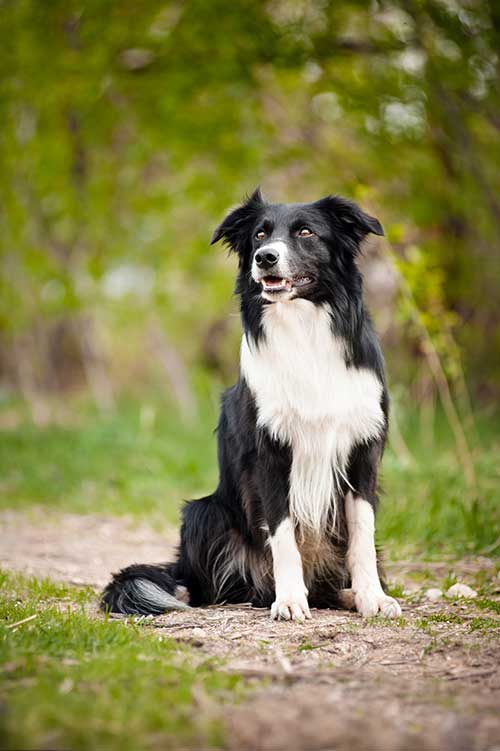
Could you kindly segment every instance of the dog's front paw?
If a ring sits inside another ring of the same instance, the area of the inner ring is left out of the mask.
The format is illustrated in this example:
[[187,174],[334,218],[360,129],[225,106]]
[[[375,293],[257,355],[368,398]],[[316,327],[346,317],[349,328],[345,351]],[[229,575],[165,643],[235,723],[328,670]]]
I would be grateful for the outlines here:
[[302,621],[311,617],[306,594],[298,594],[300,595],[278,596],[271,607],[271,618],[274,620],[291,620]]
[[394,618],[401,616],[401,608],[397,600],[387,595],[381,590],[368,587],[357,589],[354,596],[356,609],[363,617],[368,617],[376,615],[380,613],[383,617]]

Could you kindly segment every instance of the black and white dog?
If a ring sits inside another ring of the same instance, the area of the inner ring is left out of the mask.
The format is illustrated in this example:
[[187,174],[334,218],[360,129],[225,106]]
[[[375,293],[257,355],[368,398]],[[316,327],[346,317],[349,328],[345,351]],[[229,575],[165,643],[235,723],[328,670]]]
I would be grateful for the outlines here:
[[240,380],[224,394],[218,429],[219,486],[212,495],[185,504],[177,561],[161,565],[133,565],[116,574],[103,593],[102,607],[118,613],[159,614],[169,610],[218,603],[252,602],[256,606],[271,607],[271,618],[300,620],[311,617],[309,608],[354,607],[364,616],[399,616],[401,606],[382,589],[374,540],[374,519],[377,502],[377,475],[388,428],[388,403],[382,354],[362,297],[362,279],[355,261],[367,233],[384,234],[380,222],[346,199],[330,196],[309,204],[267,204],[258,189],[245,203],[231,212],[214,232],[212,243],[222,240],[240,257],[236,291],[240,295],[243,330]]

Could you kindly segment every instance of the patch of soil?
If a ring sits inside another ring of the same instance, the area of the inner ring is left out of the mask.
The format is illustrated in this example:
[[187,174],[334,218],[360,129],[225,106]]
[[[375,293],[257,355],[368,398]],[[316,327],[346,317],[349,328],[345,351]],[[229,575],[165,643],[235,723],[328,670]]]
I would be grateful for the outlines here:
[[0,566],[38,577],[49,577],[55,580],[80,585],[88,585],[101,588],[109,581],[110,574],[134,562],[154,563],[167,561],[171,557],[178,536],[176,530],[158,532],[130,517],[115,517],[103,514],[81,515],[67,513],[61,514],[51,513],[41,509],[35,509],[28,512],[0,511]]
[[500,618],[479,620],[473,603],[432,604],[427,602],[403,603],[403,618],[395,623],[381,619],[364,620],[354,612],[312,610],[313,619],[304,623],[271,622],[267,610],[230,606],[172,613],[149,621],[156,632],[198,648],[202,654],[224,658],[224,669],[244,675],[258,686],[254,696],[239,706],[225,710],[230,748],[239,751],[323,750],[354,751],[469,751],[500,748]]
[[[252,689],[241,705],[227,704],[219,710],[225,723],[227,744],[234,751],[327,751],[500,751],[500,617],[493,611],[479,609],[473,600],[429,602],[412,574],[428,564],[407,562],[388,566],[390,576],[399,580],[411,594],[403,599],[403,618],[393,622],[382,619],[363,620],[357,613],[312,610],[312,621],[296,623],[270,621],[268,611],[244,606],[214,607],[175,612],[156,618],[143,619],[144,627],[153,629],[159,638],[168,638],[192,646],[201,661],[213,656],[223,659],[220,669],[242,674]],[[167,560],[171,555],[176,533],[161,534],[127,519],[102,516],[35,516],[12,512],[0,514],[0,565],[69,582],[103,586],[111,571],[132,562]],[[497,584],[496,569],[487,557],[451,563],[459,580],[473,584],[478,575]],[[450,561],[426,567],[426,588],[436,571],[435,585],[450,569]]]

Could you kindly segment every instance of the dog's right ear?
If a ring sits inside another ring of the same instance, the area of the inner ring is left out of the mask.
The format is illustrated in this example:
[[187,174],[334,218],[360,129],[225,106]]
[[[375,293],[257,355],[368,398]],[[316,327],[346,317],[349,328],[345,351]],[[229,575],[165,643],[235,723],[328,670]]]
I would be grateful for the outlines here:
[[249,239],[249,233],[251,229],[265,205],[260,189],[258,188],[247,198],[242,205],[230,212],[216,229],[211,240],[211,245],[221,240],[233,251],[242,254]]

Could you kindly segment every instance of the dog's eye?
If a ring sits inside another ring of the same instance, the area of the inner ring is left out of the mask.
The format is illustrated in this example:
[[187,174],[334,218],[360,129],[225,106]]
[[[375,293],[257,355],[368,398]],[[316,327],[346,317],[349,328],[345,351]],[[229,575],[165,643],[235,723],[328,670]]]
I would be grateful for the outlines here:
[[261,240],[262,240],[265,238],[266,234],[264,230],[260,230],[255,234],[256,239]]
[[303,237],[310,237],[314,234],[311,229],[309,229],[306,225],[299,230],[298,235],[298,236]]

